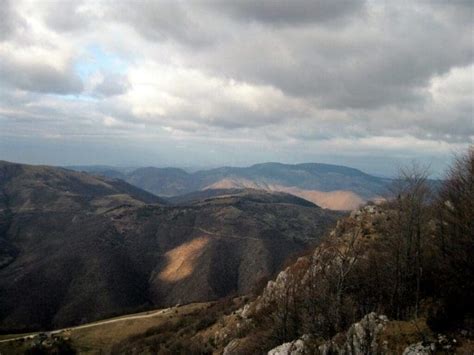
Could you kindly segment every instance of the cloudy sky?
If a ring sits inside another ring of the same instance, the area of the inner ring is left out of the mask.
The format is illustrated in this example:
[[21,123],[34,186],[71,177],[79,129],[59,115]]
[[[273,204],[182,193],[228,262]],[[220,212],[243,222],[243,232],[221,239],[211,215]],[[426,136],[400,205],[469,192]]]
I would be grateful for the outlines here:
[[390,174],[397,165],[412,159],[430,163],[435,173],[441,171],[452,153],[461,151],[474,141],[474,14],[473,1],[342,1],[262,1],[246,0],[224,1],[50,1],[0,0],[0,159],[32,163],[185,166],[242,165],[265,161],[296,162],[331,162],[358,167],[373,173]]

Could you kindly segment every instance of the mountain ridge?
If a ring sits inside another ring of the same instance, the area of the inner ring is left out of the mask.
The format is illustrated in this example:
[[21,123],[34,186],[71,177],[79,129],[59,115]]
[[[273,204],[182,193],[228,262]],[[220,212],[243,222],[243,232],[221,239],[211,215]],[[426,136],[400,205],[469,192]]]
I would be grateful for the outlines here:
[[136,186],[160,196],[170,197],[188,194],[192,192],[207,189],[238,188],[250,188],[291,193],[323,207],[335,210],[351,210],[370,200],[379,200],[383,195],[390,180],[373,176],[356,169],[338,165],[315,163],[287,164],[272,162],[267,162],[244,167],[235,167],[227,166],[204,170],[199,170],[191,173],[179,168],[169,167],[165,168],[149,167],[140,168],[124,173],[114,173],[109,170],[99,171],[94,167],[93,173],[119,177]]

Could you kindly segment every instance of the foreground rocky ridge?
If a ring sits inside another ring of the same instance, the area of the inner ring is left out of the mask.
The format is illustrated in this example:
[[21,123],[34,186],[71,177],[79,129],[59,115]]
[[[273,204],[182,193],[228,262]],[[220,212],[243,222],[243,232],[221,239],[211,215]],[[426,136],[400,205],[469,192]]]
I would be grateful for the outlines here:
[[[370,250],[369,245],[373,239],[378,237],[374,227],[378,220],[386,218],[382,209],[374,205],[370,205],[353,212],[350,217],[338,221],[337,226],[314,252],[306,256],[301,257],[293,264],[278,274],[275,280],[268,283],[261,294],[253,301],[237,311],[235,317],[241,320],[237,322],[229,321],[230,326],[220,330],[216,337],[223,343],[239,334],[249,332],[248,336],[239,338],[226,345],[224,353],[244,354],[248,349],[249,343],[254,343],[255,339],[251,340],[255,335],[251,329],[263,329],[259,324],[278,323],[277,333],[286,333],[269,335],[266,329],[262,331],[261,338],[267,338],[266,343],[257,351],[262,351],[281,336],[289,337],[290,328],[294,327],[296,322],[302,322],[302,317],[310,317],[314,326],[324,321],[318,319],[317,309],[302,309],[299,315],[295,319],[293,312],[297,312],[297,308],[302,306],[299,302],[302,298],[306,299],[318,292],[320,277],[324,279],[326,270],[337,269],[339,275],[343,276],[353,268],[357,259],[362,257]],[[313,353],[308,350],[330,353],[336,350],[336,342],[321,343],[319,334],[308,334],[299,339],[294,339],[273,349],[268,353],[277,354],[282,354],[286,352],[298,354]],[[331,308],[331,301],[326,300],[324,307]],[[356,325],[359,335],[364,326]],[[384,315],[381,320],[388,321]],[[350,331],[351,335],[358,332]],[[365,319],[362,324],[367,324]],[[372,319],[373,315],[367,316]],[[342,349],[347,346],[341,345]]]
[[[390,260],[385,248],[384,223],[395,217],[392,210],[372,205],[368,205],[354,212],[350,216],[339,221],[336,227],[312,254],[299,258],[296,262],[278,274],[274,281],[270,281],[259,296],[232,314],[225,316],[219,325],[215,325],[195,336],[202,341],[211,338],[216,345],[216,352],[226,354],[266,353],[271,354],[423,354],[469,353],[474,350],[473,331],[456,328],[443,335],[432,329],[427,323],[431,307],[428,300],[423,315],[415,319],[396,320],[373,312],[364,315],[364,306],[357,311],[349,295],[357,291],[350,289],[352,281],[360,288],[365,287],[364,278],[358,278],[356,274],[368,274],[368,268],[378,268],[373,263],[373,252],[377,252],[378,260]],[[333,324],[339,320],[343,331],[337,332]],[[371,296],[368,290],[361,290],[368,292],[362,295],[364,299]],[[286,342],[278,344],[280,339],[287,338]],[[331,295],[331,299],[325,298],[324,294]],[[303,335],[295,338],[298,333]]]
[[[350,274],[367,273],[366,267],[378,267],[371,262],[373,252],[377,251],[379,260],[389,261],[388,256],[384,256],[384,223],[394,218],[394,212],[386,207],[382,208],[374,205],[369,205],[353,212],[350,216],[339,221],[336,227],[312,254],[298,259],[295,263],[280,273],[274,281],[270,281],[260,296],[230,316],[226,326],[216,332],[215,337],[222,345],[224,354],[268,353],[272,355],[283,354],[440,354],[465,354],[474,352],[473,332],[458,327],[444,335],[431,328],[427,323],[431,307],[427,301],[425,310],[421,318],[402,320],[391,320],[385,315],[372,312],[362,316],[356,323],[355,318],[364,313],[363,308],[357,312],[350,311],[345,316],[351,317],[345,320],[346,325],[353,318],[352,324],[346,330],[338,333],[328,340],[331,330],[327,331],[327,316],[333,324],[341,319],[341,310],[334,308],[335,302],[339,302],[339,307],[354,307],[349,298],[344,301],[344,294],[355,292],[350,286]],[[367,287],[362,280],[355,277],[355,287]],[[333,287],[329,295],[334,299],[328,299],[320,295],[327,292],[328,287]],[[285,338],[290,340],[269,350],[272,345]],[[304,333],[301,337],[290,339],[298,332]],[[370,297],[370,293],[366,293],[363,297]],[[345,282],[349,283],[346,287],[341,285]]]

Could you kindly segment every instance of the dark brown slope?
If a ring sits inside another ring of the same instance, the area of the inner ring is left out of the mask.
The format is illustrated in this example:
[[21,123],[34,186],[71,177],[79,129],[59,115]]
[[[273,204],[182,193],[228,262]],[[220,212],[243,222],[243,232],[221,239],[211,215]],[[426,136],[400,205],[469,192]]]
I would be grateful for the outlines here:
[[3,204],[8,204],[8,208],[15,212],[23,212],[36,210],[47,211],[58,211],[87,210],[91,212],[97,212],[101,209],[114,207],[121,204],[142,205],[146,203],[166,203],[165,201],[151,194],[118,179],[109,179],[55,167],[25,165],[0,161],[0,187],[3,194]]
[[334,220],[337,215],[283,194],[273,194],[254,191],[197,201],[181,206],[165,206],[155,197],[125,183],[49,167],[37,167],[1,162],[0,167],[0,247],[0,330],[5,331],[60,327],[94,320],[115,314],[130,312],[143,307],[168,305],[213,299],[234,293],[247,293],[258,281],[275,273],[287,257],[313,243]]
[[286,203],[310,207],[314,207],[315,204],[307,200],[287,193],[283,193],[275,191],[271,193],[263,192],[266,190],[260,190],[249,188],[233,188],[229,189],[209,189],[192,192],[188,194],[171,197],[166,200],[177,205],[184,205],[210,199],[234,196],[245,196],[248,198],[262,202],[268,202],[275,201],[279,203]]
[[[25,229],[39,223],[44,225],[44,229],[54,230],[54,226],[65,221],[62,216],[67,215],[78,218],[83,215],[93,215],[121,205],[139,206],[151,203],[166,203],[165,201],[149,193],[139,189],[120,180],[113,180],[91,176],[87,174],[75,172],[69,170],[44,166],[35,166],[18,164],[0,161],[0,268],[4,267],[13,260],[15,255],[18,254],[18,248],[14,246],[18,241],[11,238],[12,229],[17,221],[22,220],[21,228]],[[47,224],[47,218],[53,218],[55,223]],[[33,230],[32,233],[38,233],[42,230]],[[29,224],[29,219],[36,222]]]

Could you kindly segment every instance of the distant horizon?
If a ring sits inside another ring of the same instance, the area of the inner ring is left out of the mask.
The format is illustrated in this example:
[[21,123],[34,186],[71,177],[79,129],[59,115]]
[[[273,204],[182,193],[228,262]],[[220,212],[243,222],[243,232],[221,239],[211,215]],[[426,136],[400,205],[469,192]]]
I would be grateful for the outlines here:
[[[322,161],[307,161],[295,162],[273,161],[264,161],[248,163],[234,164],[194,165],[182,165],[178,164],[174,165],[160,164],[119,164],[101,163],[55,164],[36,162],[20,161],[4,159],[0,155],[0,161],[3,160],[8,162],[31,165],[59,167],[69,169],[92,168],[106,168],[131,171],[142,168],[157,168],[161,169],[170,168],[175,168],[183,170],[190,174],[199,171],[204,171],[222,168],[248,168],[256,165],[269,164],[296,165],[307,164],[319,164],[337,166],[356,169],[366,174],[381,178],[394,178],[399,169],[414,162],[421,163],[423,167],[427,167],[430,174],[429,178],[436,179],[442,178],[447,169],[435,172],[429,164],[421,162],[415,159],[406,160],[404,163],[400,162],[394,169],[392,173],[387,173],[373,172],[349,163],[346,164],[342,163]],[[447,167],[450,162],[446,162]]]
[[275,147],[274,151],[269,151],[258,146],[239,145],[233,146],[228,144],[218,147],[209,144],[206,148],[208,152],[195,149],[193,145],[188,146],[184,145],[176,147],[170,144],[159,148],[152,148],[147,144],[115,144],[111,146],[84,141],[66,140],[60,142],[29,139],[2,139],[0,134],[0,159],[20,163],[38,165],[66,166],[83,165],[87,166],[98,165],[121,167],[173,167],[197,169],[206,169],[225,166],[242,167],[269,162],[288,164],[317,163],[339,165],[356,168],[373,175],[385,177],[392,176],[402,167],[415,161],[429,168],[433,175],[438,177],[443,175],[455,156],[466,152],[473,143],[467,143],[460,146],[453,147],[444,152],[436,150],[430,151],[411,152],[407,150],[387,152],[382,145],[378,151],[362,150],[355,149],[351,152],[340,152],[336,150],[331,154],[327,151],[297,150],[279,149]]

